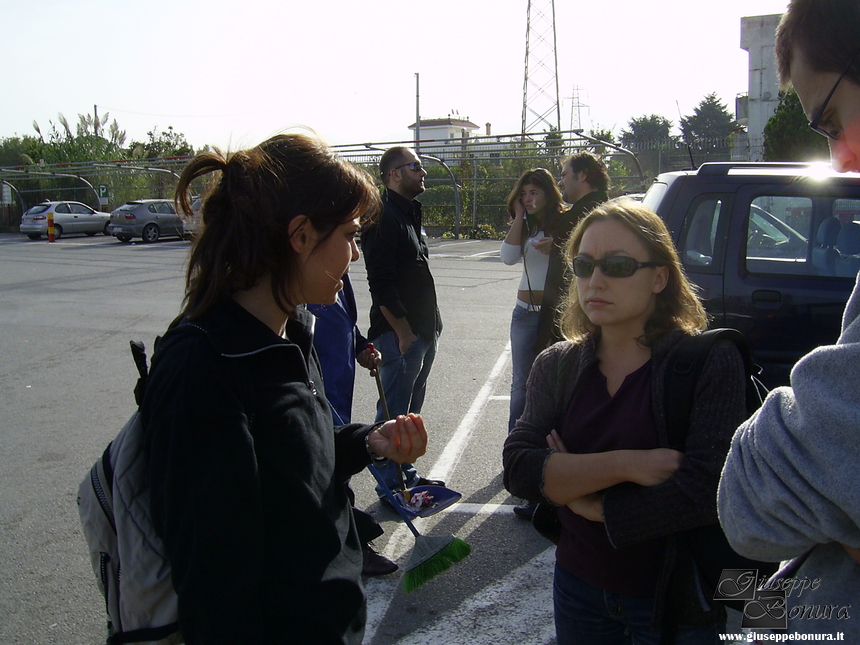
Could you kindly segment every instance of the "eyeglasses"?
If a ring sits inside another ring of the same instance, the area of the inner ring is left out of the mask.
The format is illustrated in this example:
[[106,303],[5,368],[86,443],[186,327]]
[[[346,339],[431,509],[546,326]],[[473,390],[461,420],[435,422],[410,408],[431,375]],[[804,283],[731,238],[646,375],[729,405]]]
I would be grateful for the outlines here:
[[808,124],[811,129],[829,139],[837,140],[841,132],[837,129],[826,129],[820,126],[820,122],[823,116],[825,110],[829,102],[843,78],[845,77],[860,52],[859,48],[851,58],[848,64],[837,80],[822,104],[817,111],[813,118]]
[[636,273],[640,268],[663,266],[659,263],[655,262],[640,262],[633,258],[624,256],[615,256],[599,260],[595,260],[582,256],[576,256],[573,260],[573,270],[576,277],[581,278],[587,278],[592,276],[595,267],[599,267],[601,271],[606,277],[617,278],[629,277]]
[[409,163],[400,165],[394,169],[399,169],[404,167],[408,167],[411,170],[416,172],[425,169],[420,161],[414,161]]

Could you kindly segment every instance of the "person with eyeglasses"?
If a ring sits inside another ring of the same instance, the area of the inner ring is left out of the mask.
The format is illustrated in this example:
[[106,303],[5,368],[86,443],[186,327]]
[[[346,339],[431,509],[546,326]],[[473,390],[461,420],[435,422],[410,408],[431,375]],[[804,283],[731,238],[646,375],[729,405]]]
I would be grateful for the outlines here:
[[[380,157],[379,168],[384,187],[382,215],[362,232],[361,239],[371,297],[369,339],[382,355],[379,372],[390,417],[420,412],[425,399],[428,378],[436,355],[438,339],[443,327],[438,306],[434,280],[429,267],[429,254],[427,242],[422,233],[422,204],[415,198],[425,190],[424,181],[427,173],[415,152],[407,147],[397,146],[389,149]],[[400,491],[401,483],[394,462],[384,461],[374,465],[391,490]],[[422,478],[412,464],[404,462],[401,466],[407,488],[422,485],[445,485],[441,481]],[[377,421],[386,420],[381,400],[377,406]],[[389,500],[381,486],[376,485],[378,495],[386,504]]]
[[[835,345],[818,347],[798,361],[791,372],[791,385],[772,390],[757,413],[737,429],[720,482],[718,503],[721,523],[732,546],[742,554],[761,560],[785,562],[781,577],[818,582],[800,594],[788,594],[784,608],[790,633],[832,635],[848,642],[860,642],[860,489],[857,480],[860,452],[860,290],[856,285],[844,311],[841,335]],[[778,27],[775,48],[779,79],[784,88],[793,86],[810,121],[810,127],[828,138],[834,170],[860,172],[860,3],[856,0],[792,0]]]
[[553,232],[553,243],[550,251],[549,262],[543,297],[543,305],[540,312],[535,347],[536,354],[561,338],[556,314],[559,303],[568,287],[568,277],[563,257],[563,248],[576,224],[591,210],[608,199],[610,179],[605,163],[598,157],[588,151],[581,151],[563,160],[559,185],[564,201],[572,206],[563,214]]
[[659,215],[631,199],[616,199],[597,207],[576,226],[566,246],[564,256],[573,273],[560,324],[564,339],[538,355],[528,380],[525,410],[504,444],[504,484],[512,494],[556,508],[560,525],[553,588],[555,626],[559,645],[716,644],[726,621],[725,609],[705,595],[681,532],[717,522],[716,491],[720,470],[734,430],[746,416],[744,362],[735,344],[719,340],[710,351],[699,377],[684,454],[670,448],[664,401],[664,385],[675,347],[685,338],[707,328],[707,316],[681,266],[671,235]]

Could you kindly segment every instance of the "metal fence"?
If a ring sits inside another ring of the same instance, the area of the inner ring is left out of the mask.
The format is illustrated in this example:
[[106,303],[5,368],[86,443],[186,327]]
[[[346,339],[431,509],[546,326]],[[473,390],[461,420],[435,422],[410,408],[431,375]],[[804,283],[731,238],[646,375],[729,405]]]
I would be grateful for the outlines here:
[[[708,161],[738,160],[740,152],[748,158],[750,145],[741,151],[736,141],[706,142],[690,149],[678,143],[642,144],[631,150],[590,137],[578,130],[456,138],[451,140],[401,141],[335,145],[334,150],[348,160],[364,167],[375,177],[379,178],[378,163],[383,152],[393,145],[414,147],[427,165],[426,191],[421,195],[425,216],[425,226],[431,235],[486,237],[501,235],[509,223],[505,205],[508,193],[524,170],[543,166],[556,176],[560,174],[560,160],[572,154],[586,149],[604,158],[609,169],[612,196],[644,192],[658,173],[690,167]],[[76,200],[108,212],[129,200],[155,197],[172,198],[178,177],[188,161],[188,156],[158,159],[0,167],[0,227],[16,231],[22,211],[45,200]],[[197,195],[206,188],[202,179],[192,187]]]

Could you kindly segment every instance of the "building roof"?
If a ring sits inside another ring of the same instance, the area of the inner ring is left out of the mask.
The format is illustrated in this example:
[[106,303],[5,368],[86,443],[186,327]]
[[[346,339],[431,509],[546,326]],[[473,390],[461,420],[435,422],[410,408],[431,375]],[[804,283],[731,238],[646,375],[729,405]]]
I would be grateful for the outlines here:
[[[449,117],[445,118],[421,120],[421,127],[441,127],[448,126],[472,129],[478,129],[479,126],[466,119],[466,120]],[[414,123],[408,127],[414,130],[417,125]]]

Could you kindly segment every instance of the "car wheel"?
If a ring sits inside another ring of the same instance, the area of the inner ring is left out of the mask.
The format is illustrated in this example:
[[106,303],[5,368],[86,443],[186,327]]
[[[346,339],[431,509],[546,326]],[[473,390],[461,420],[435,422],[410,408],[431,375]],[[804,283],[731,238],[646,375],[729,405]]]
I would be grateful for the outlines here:
[[92,237],[96,235],[96,232],[92,231],[86,231],[86,235],[89,237]]
[[54,237],[55,239],[59,239],[62,235],[63,231],[62,227],[56,224],[54,224]]
[[132,240],[130,236],[122,235],[118,235],[117,234],[116,239],[122,243],[128,243]]
[[31,234],[27,234],[28,238],[32,240],[39,240],[41,236],[41,234],[37,233],[29,233]]
[[157,225],[151,223],[145,226],[142,232],[142,239],[145,243],[149,243],[157,241],[159,239],[160,233],[159,229]]
[[111,236],[111,234],[109,230],[110,222],[106,223],[103,229],[103,234],[106,236]]

